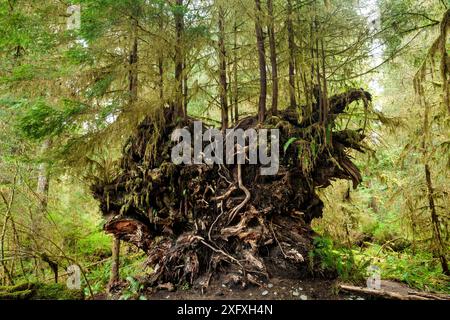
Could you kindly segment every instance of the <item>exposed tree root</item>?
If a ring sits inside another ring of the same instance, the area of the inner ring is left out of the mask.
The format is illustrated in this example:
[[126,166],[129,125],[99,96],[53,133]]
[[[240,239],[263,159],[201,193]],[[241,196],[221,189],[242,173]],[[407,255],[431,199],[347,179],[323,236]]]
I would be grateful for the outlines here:
[[[108,219],[104,229],[125,241],[133,243],[148,254],[147,265],[152,266],[154,271],[148,281],[155,286],[170,283],[176,285],[186,283],[204,286],[215,273],[228,272],[230,281],[241,286],[249,284],[259,284],[274,275],[298,277],[308,272],[308,253],[312,248],[313,231],[310,226],[311,219],[321,217],[323,204],[315,192],[316,188],[328,186],[333,179],[351,179],[355,187],[362,180],[358,168],[352,163],[348,154],[349,149],[364,150],[362,132],[349,130],[326,133],[323,127],[311,119],[299,122],[297,110],[289,109],[269,118],[262,124],[258,124],[256,117],[247,117],[236,124],[235,128],[278,128],[280,132],[280,166],[278,174],[271,176],[260,176],[259,165],[174,165],[170,159],[170,150],[173,145],[169,136],[175,127],[184,127],[193,132],[193,118],[181,123],[173,123],[170,112],[165,115],[166,123],[162,132],[156,134],[151,119],[145,119],[124,147],[118,176],[108,182],[98,180],[92,187],[93,194],[100,202],[102,211]],[[360,89],[353,90],[330,98],[329,120],[331,124],[350,102],[358,100],[369,101],[371,95]],[[147,150],[156,150],[157,154],[149,157]]]

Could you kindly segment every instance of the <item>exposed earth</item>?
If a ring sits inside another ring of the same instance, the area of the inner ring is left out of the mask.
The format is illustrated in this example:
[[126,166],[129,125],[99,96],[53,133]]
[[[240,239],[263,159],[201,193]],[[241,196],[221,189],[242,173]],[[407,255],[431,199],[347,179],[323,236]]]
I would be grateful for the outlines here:
[[[178,288],[177,290],[169,283],[159,286],[159,288],[148,288],[140,295],[148,300],[355,300],[378,299],[398,299],[398,297],[403,297],[400,299],[442,299],[446,300],[450,299],[448,295],[423,292],[419,292],[403,283],[387,280],[381,280],[381,291],[385,291],[393,296],[379,295],[374,295],[362,292],[358,293],[347,292],[338,287],[344,283],[334,280],[317,278],[303,279],[293,279],[274,277],[266,284],[260,287],[253,285],[243,288],[236,285],[225,284],[226,279],[211,281],[207,289],[195,288]],[[94,296],[96,300],[113,299],[120,299],[123,289],[126,285],[125,281],[122,286],[118,285],[110,296],[103,294]],[[358,287],[365,291],[364,287]]]

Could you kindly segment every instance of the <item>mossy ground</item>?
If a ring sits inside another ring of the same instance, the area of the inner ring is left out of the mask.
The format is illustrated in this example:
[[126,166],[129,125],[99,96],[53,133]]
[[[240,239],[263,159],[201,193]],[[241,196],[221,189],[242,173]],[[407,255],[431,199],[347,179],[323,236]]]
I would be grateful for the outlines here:
[[70,290],[63,284],[54,283],[56,284],[30,283],[22,283],[17,285],[9,286],[0,286],[0,300],[83,300],[84,298],[83,292],[80,290]]

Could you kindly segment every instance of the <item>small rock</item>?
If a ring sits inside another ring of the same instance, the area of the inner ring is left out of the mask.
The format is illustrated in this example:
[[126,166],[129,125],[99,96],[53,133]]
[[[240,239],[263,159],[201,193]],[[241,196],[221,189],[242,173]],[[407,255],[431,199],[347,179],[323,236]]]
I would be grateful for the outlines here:
[[302,300],[307,300],[308,299],[306,295],[301,295],[300,298]]
[[299,296],[299,293],[297,291],[293,291],[292,294],[294,296]]
[[282,290],[286,290],[286,287],[282,287]]
[[226,285],[224,284],[221,285],[223,286],[221,287],[226,288]]
[[164,298],[168,299],[170,298],[170,297],[169,295]]
[[268,288],[273,288],[273,284],[271,283],[269,283],[268,286]]
[[275,295],[273,296],[277,296],[277,292],[272,293]]
[[298,290],[303,291],[303,288],[301,287],[298,288],[300,289]]
[[262,292],[262,294],[263,296],[268,295],[269,291],[266,290]]

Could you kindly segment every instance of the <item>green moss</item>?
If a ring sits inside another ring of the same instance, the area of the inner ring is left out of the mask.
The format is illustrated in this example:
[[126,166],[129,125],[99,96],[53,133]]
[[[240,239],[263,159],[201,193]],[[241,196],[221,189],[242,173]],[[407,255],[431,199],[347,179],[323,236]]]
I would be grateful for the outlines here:
[[34,288],[34,284],[24,282],[26,283],[20,283],[15,285],[9,286],[0,286],[0,293],[9,293],[27,290],[30,289]]
[[92,258],[100,258],[107,257],[111,255],[111,237],[107,235],[102,231],[95,231],[84,238],[79,240],[78,244],[80,253],[87,257]]
[[17,285],[11,286],[0,286],[0,300],[23,300],[27,299],[34,300],[80,300],[84,299],[84,296],[82,290],[71,290],[67,289],[65,285],[61,284],[53,284],[31,283],[22,283]]
[[67,289],[66,285],[60,284],[38,284],[36,292],[32,299],[39,300],[83,300],[84,296],[81,290],[73,290]]
[[33,290],[28,289],[26,290],[25,290],[10,292],[5,291],[3,292],[0,291],[0,300],[26,300],[30,298],[33,294]]

